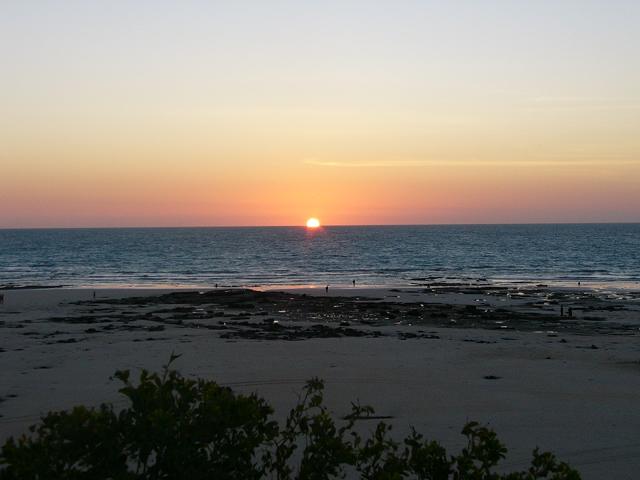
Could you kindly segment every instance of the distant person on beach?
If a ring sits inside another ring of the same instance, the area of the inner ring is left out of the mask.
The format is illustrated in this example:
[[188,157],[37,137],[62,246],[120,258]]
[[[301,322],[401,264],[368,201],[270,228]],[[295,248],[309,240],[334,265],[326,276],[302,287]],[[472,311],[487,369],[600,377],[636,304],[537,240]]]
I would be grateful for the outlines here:
[[357,286],[356,285],[356,280],[355,279],[351,282],[353,283],[353,287]]
[[325,292],[328,293],[329,287],[329,286],[328,284],[325,288]]
[[4,304],[4,294],[0,294],[0,304]]

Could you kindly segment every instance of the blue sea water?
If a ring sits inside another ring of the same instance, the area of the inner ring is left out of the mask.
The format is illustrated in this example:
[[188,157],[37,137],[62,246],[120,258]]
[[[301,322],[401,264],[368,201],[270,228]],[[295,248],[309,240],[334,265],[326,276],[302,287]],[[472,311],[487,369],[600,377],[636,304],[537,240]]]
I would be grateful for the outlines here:
[[640,281],[640,224],[565,224],[557,225],[379,226],[325,227],[315,230],[293,227],[218,228],[45,229],[0,230],[0,285],[58,285],[81,286],[125,285],[148,286],[181,285],[300,285],[349,284],[355,279],[359,285],[407,284],[421,279],[449,281],[475,279],[495,281],[572,282],[580,280],[609,284]]

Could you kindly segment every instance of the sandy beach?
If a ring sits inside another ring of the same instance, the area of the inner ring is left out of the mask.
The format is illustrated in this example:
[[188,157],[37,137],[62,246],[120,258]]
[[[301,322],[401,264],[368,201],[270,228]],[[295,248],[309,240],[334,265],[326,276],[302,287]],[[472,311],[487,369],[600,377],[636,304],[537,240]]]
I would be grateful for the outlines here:
[[435,284],[393,288],[307,288],[243,290],[105,289],[47,289],[5,290],[0,312],[0,441],[20,433],[47,411],[103,402],[122,402],[110,377],[116,369],[159,369],[174,351],[183,355],[175,364],[184,374],[206,377],[245,392],[255,391],[267,398],[282,415],[294,402],[305,381],[315,375],[326,380],[327,401],[337,415],[345,415],[353,399],[374,406],[378,415],[387,416],[398,434],[406,433],[410,425],[453,448],[463,445],[460,430],[466,421],[475,420],[494,428],[510,449],[504,467],[524,469],[535,446],[550,450],[581,471],[584,479],[636,479],[640,463],[640,293],[535,286],[497,287],[489,285]]

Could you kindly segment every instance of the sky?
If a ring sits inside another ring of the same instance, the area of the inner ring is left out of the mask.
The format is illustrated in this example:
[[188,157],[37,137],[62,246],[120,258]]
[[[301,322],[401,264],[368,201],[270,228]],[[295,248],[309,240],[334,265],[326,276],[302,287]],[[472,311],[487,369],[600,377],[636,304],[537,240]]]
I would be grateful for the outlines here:
[[0,3],[0,227],[189,226],[214,225],[303,225],[309,216],[319,217],[324,224],[376,224],[640,222],[640,3],[636,1],[347,1],[199,1],[5,1]]

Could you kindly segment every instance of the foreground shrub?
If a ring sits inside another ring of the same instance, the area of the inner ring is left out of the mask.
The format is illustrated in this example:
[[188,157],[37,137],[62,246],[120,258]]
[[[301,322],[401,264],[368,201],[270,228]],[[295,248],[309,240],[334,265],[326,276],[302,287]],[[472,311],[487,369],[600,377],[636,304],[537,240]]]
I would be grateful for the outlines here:
[[473,422],[466,425],[462,431],[469,444],[459,454],[450,456],[438,442],[427,440],[415,430],[401,442],[390,436],[391,426],[381,421],[366,439],[354,429],[356,422],[374,413],[372,408],[353,404],[350,415],[340,421],[332,417],[323,402],[323,382],[317,379],[310,380],[282,426],[272,419],[273,409],[257,395],[240,395],[211,381],[189,379],[170,369],[171,362],[178,356],[173,356],[161,374],[142,371],[136,384],[132,382],[128,371],[119,371],[114,375],[124,384],[120,391],[128,400],[128,406],[117,412],[112,405],[102,405],[98,408],[76,407],[69,412],[51,412],[37,425],[30,427],[30,434],[5,442],[0,455],[0,479],[58,479],[63,480],[128,479],[252,479],[271,478],[279,480],[301,479],[360,478],[370,480],[385,480],[409,478],[432,480],[460,479],[487,480],[580,479],[579,474],[566,464],[558,461],[552,453],[534,451],[530,468],[525,472],[496,473],[496,467],[507,451],[494,432]]

